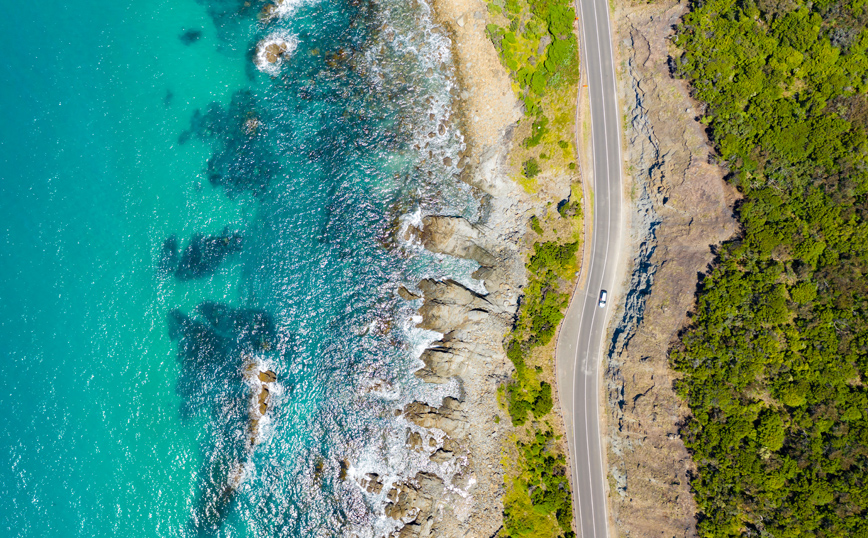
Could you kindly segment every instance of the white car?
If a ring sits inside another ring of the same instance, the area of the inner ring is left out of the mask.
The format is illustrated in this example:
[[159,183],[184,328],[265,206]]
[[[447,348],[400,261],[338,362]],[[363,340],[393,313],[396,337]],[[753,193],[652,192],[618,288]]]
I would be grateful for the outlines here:
[[602,308],[606,306],[607,298],[607,291],[605,290],[601,290],[599,300],[598,307]]

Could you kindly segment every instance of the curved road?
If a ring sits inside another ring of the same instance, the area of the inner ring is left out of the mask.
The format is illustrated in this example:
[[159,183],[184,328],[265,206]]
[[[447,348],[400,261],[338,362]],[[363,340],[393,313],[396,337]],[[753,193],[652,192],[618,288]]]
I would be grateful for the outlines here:
[[[558,338],[557,363],[562,406],[567,427],[573,472],[574,504],[579,535],[583,538],[606,538],[608,534],[607,499],[603,461],[603,447],[600,432],[600,369],[612,301],[618,296],[616,286],[620,283],[618,270],[621,239],[621,206],[622,202],[620,114],[617,103],[614,65],[608,0],[576,0],[583,54],[581,58],[586,74],[582,81],[588,88],[591,119],[592,169],[593,185],[588,185],[592,195],[593,207],[590,252],[586,258],[581,282],[575,292]],[[608,290],[608,305],[602,308],[597,305],[602,289]]]

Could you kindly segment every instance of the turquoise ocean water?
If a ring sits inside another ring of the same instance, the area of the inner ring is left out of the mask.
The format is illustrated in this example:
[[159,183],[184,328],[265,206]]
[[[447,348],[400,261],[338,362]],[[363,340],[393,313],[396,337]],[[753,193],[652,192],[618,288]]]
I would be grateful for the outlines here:
[[[259,22],[260,2],[187,0],[128,3],[88,0],[73,3],[51,0],[35,5],[5,2],[0,44],[4,53],[0,104],[0,536],[376,536],[395,524],[380,515],[384,496],[363,492],[357,478],[374,471],[390,481],[415,473],[416,462],[403,446],[407,426],[393,411],[414,398],[435,401],[456,387],[425,387],[413,375],[421,348],[435,336],[413,329],[413,305],[396,298],[396,289],[425,277],[454,277],[472,285],[470,264],[431,255],[395,238],[395,230],[426,213],[473,215],[477,204],[456,178],[461,137],[449,122],[453,68],[447,41],[434,27],[427,4],[394,0],[285,1],[276,20]],[[247,434],[252,390],[241,374],[251,361],[278,374],[258,444],[250,448]],[[277,36],[291,51],[271,73],[263,73],[252,61],[259,40]]]

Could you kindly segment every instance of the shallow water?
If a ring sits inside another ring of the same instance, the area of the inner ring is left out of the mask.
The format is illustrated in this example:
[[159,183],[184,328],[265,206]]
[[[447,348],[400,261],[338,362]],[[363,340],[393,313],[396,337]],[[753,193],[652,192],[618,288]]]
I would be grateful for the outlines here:
[[[421,463],[402,447],[407,427],[393,411],[414,398],[435,402],[456,387],[426,387],[413,376],[422,347],[437,335],[413,329],[413,306],[396,298],[396,289],[425,277],[453,277],[469,283],[472,264],[429,254],[394,237],[401,225],[426,213],[474,215],[476,204],[454,169],[463,140],[449,120],[453,67],[446,39],[434,29],[427,4],[392,1],[285,2],[279,19],[264,25],[257,20],[259,5],[236,0],[123,3],[89,0],[76,3],[7,4],[0,40],[5,56],[0,115],[0,354],[0,455],[0,535],[13,536],[374,536],[395,525],[380,515],[383,496],[364,493],[356,478],[373,471],[392,479],[413,474]],[[251,360],[278,373],[259,443],[250,449],[247,432],[251,390],[241,373]],[[269,75],[252,62],[258,40],[277,35],[296,47]]]

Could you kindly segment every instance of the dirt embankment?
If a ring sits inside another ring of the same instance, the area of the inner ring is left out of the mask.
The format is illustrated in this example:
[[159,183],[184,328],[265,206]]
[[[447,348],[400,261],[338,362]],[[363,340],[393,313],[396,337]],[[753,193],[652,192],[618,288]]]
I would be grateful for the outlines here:
[[618,62],[619,99],[625,118],[626,172],[632,181],[629,210],[631,267],[625,303],[616,318],[605,373],[609,476],[612,516],[618,535],[632,537],[695,536],[695,507],[688,482],[693,463],[678,434],[678,424],[689,411],[673,390],[674,374],[668,365],[668,347],[687,321],[687,313],[693,306],[698,274],[705,271],[713,258],[712,248],[737,232],[731,208],[737,194],[724,180],[725,170],[711,163],[704,126],[697,121],[701,106],[690,98],[687,84],[670,76],[668,59],[674,53],[670,39],[687,5],[667,1],[638,5],[620,2],[613,17]]

